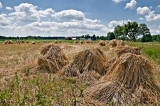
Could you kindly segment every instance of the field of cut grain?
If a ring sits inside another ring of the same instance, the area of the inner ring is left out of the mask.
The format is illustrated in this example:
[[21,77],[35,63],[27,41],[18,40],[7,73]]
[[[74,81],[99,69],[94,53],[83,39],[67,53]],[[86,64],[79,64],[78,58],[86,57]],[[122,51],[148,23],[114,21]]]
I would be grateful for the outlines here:
[[[31,74],[30,72],[32,68],[35,64],[37,60],[37,59],[40,55],[40,48],[44,45],[46,45],[46,43],[39,43],[34,45],[28,44],[9,44],[5,45],[1,43],[0,44],[0,105],[60,105],[64,106],[73,105],[73,106],[80,105],[95,105],[91,103],[84,99],[83,91],[90,85],[81,81],[77,81],[77,79],[73,78],[69,78],[63,77],[61,78],[56,76],[52,73],[39,73],[35,74],[35,73]],[[57,44],[63,51],[69,60],[69,62],[73,61],[73,57],[79,52],[86,49],[97,48],[99,48],[103,53],[107,61],[108,60],[114,58],[116,54],[115,53],[115,48],[112,48],[108,46],[99,46],[98,43],[88,44],[77,44],[65,42],[66,43]],[[125,44],[138,47],[142,47],[141,52],[144,58],[150,60],[150,64],[153,66],[154,78],[157,82],[158,83],[160,83],[160,50],[159,52],[160,45],[158,44],[146,43],[142,44],[128,42]],[[113,104],[113,102],[112,101],[107,104]],[[149,46],[151,45],[152,47]]]

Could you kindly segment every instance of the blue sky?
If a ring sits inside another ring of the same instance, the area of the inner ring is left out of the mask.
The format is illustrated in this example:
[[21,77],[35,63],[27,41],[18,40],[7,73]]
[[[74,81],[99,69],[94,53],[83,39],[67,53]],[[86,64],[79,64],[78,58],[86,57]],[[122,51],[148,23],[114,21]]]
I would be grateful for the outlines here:
[[30,35],[39,36],[79,36],[84,34],[88,34],[92,35],[95,34],[99,36],[106,36],[108,31],[113,31],[114,27],[118,25],[122,25],[128,21],[135,21],[139,23],[146,23],[150,29],[152,34],[160,34],[160,0],[0,0],[0,35],[7,36],[26,36]]

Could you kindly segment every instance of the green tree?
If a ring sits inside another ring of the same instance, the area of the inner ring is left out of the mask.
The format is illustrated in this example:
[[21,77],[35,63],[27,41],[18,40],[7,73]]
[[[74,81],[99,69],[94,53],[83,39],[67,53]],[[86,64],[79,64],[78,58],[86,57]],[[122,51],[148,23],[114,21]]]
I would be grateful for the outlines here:
[[108,32],[107,35],[107,40],[110,40],[115,39],[115,36],[113,32]]
[[114,30],[114,34],[116,39],[118,39],[119,36],[123,35],[123,30],[122,32],[123,28],[123,27],[119,25],[115,27]]
[[140,40],[143,42],[148,42],[152,41],[152,37],[151,36],[150,31],[146,24],[143,23],[139,25],[139,32],[138,30],[139,34],[143,35],[142,39]]
[[128,34],[129,39],[133,41],[135,41],[137,36],[138,30],[138,23],[136,22],[128,22],[128,23],[123,25],[123,30],[122,31],[124,36],[127,36]]
[[92,37],[92,40],[96,40],[96,36],[94,34]]
[[85,39],[91,38],[89,34],[87,34],[86,36],[85,34]]

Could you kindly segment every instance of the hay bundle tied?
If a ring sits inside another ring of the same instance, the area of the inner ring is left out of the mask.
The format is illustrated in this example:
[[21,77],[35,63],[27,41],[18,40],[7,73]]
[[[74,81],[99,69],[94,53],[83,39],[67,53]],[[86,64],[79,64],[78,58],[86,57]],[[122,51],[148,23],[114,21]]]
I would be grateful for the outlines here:
[[[94,74],[93,75],[92,77],[95,76],[101,75],[104,74],[103,71],[103,65],[105,62],[105,58],[101,50],[97,49],[87,49],[85,50],[80,52],[74,57],[73,62],[69,64],[69,65],[64,68],[62,74],[67,76],[76,77],[74,76],[79,76],[83,79],[86,79],[83,77],[87,76],[85,77],[91,77],[89,74],[90,73]],[[97,73],[98,75],[95,74]]]
[[117,46],[125,46],[124,41],[122,40],[117,40],[116,43],[117,41]]
[[110,41],[109,40],[109,44],[108,42],[109,46],[114,47],[118,46],[117,45],[117,43],[115,39]]
[[57,42],[59,41],[54,41],[55,44],[59,43]]
[[116,53],[118,58],[119,57],[124,54],[127,53],[132,53],[138,55],[140,55],[140,48],[128,46],[120,46],[116,48]]
[[160,89],[156,84],[153,78],[152,68],[149,62],[142,57],[143,56],[133,54],[131,53],[127,53],[117,58],[116,59],[116,60],[111,66],[106,74],[101,80],[101,81],[88,88],[84,93],[86,99],[96,104],[105,105],[109,104],[110,101],[113,101],[114,105],[125,105],[130,104],[134,105],[139,104],[149,104],[149,105],[160,102]]
[[80,41],[80,44],[84,44],[84,42],[82,41]]
[[106,46],[106,45],[105,41],[100,41],[99,44],[101,46]]
[[91,42],[92,41],[86,40],[85,43],[90,44]]
[[13,44],[13,41],[11,40],[5,40],[4,44]]
[[78,44],[79,42],[78,41],[74,41],[74,44]]
[[31,41],[31,44],[36,44],[36,42],[35,41]]
[[68,60],[67,58],[61,49],[61,47],[60,49],[57,45],[51,44],[49,45],[43,46],[40,53],[41,55],[38,59],[37,63],[38,65],[38,69],[39,69],[45,72],[54,73],[60,70],[66,65],[68,64]]

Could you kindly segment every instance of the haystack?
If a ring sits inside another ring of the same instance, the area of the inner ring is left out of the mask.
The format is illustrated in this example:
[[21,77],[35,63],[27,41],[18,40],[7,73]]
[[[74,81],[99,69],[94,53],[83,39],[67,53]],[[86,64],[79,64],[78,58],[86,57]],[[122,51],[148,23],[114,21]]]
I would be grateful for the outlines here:
[[36,42],[35,41],[31,41],[31,44],[36,44]]
[[86,42],[80,41],[80,44],[84,44]]
[[80,43],[77,41],[72,42],[75,44],[76,44]]
[[54,41],[55,44],[59,43],[57,42],[59,41]]
[[4,44],[13,44],[13,41],[11,40],[5,40]]
[[128,46],[120,46],[116,48],[116,53],[118,58],[119,57],[124,54],[127,53],[132,53],[138,55],[140,55],[140,48]]
[[101,46],[106,46],[106,45],[105,41],[100,41],[99,44]]
[[59,43],[62,43],[62,41],[59,41]]
[[86,40],[85,43],[90,44],[91,42],[92,41]]
[[[66,66],[63,70],[62,74],[67,76],[71,76],[73,77],[78,76],[82,78],[83,80],[85,77],[86,75],[90,80],[89,76],[90,77],[88,73],[94,73],[94,74],[96,73],[100,75],[104,74],[103,71],[103,66],[105,62],[105,58],[101,50],[97,49],[88,49],[83,51],[82,51],[77,54],[74,58],[72,63],[70,63],[67,67]],[[99,75],[94,75],[97,76]],[[92,77],[94,77],[93,75]]]
[[38,69],[42,71],[43,72],[55,73],[56,72],[60,70],[66,65],[68,64],[68,60],[67,58],[61,49],[61,47],[60,49],[57,45],[51,44],[49,45],[43,46],[40,53],[41,55],[38,59],[37,63],[38,65]]
[[20,40],[16,40],[17,45],[18,44],[25,43],[24,41]]
[[108,42],[109,46],[114,47],[118,46],[117,45],[117,43],[115,39],[110,41],[109,40],[109,44]]
[[116,40],[117,46],[125,46],[124,41],[122,40]]
[[85,98],[90,101],[93,102],[98,105],[106,105],[111,101],[116,105],[126,105],[133,104],[131,105],[142,104],[147,104],[149,105],[160,102],[160,89],[156,84],[153,78],[152,68],[149,62],[141,56],[130,53],[126,53],[118,58],[116,58],[116,60],[111,66],[106,74],[101,80],[101,81],[88,88],[84,93]]

